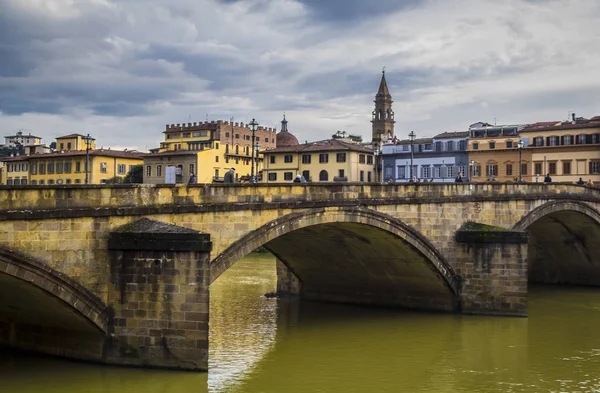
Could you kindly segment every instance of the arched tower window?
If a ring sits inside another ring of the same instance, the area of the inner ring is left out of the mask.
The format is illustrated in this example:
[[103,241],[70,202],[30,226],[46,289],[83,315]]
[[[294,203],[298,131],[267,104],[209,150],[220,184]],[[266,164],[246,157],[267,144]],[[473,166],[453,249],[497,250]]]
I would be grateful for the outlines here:
[[319,174],[319,181],[328,181],[328,172],[324,170],[322,170]]

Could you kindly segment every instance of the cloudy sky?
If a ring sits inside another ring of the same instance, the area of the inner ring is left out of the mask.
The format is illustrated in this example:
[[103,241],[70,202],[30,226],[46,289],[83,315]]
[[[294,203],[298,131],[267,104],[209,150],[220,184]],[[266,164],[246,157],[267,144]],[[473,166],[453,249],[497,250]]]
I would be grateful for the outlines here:
[[144,149],[158,146],[166,123],[226,119],[247,122],[254,117],[264,126],[279,126],[283,111],[287,113],[290,129],[301,141],[327,138],[338,129],[371,138],[370,116],[383,65],[394,102],[397,135],[404,137],[412,129],[420,136],[431,136],[444,131],[463,130],[472,122],[523,123],[565,119],[570,111],[586,117],[600,114],[600,0],[141,0],[0,0],[0,130],[7,136],[21,129],[42,137],[48,145],[56,136],[74,132],[93,134],[98,145]]

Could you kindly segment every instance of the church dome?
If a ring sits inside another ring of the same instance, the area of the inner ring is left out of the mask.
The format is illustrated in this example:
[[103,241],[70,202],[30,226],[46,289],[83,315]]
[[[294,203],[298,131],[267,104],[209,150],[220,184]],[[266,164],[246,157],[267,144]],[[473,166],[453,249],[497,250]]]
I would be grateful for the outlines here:
[[284,113],[284,117],[281,123],[282,123],[281,131],[276,134],[276,148],[285,147],[295,146],[300,145],[296,137],[288,131],[287,126],[288,121],[286,119]]

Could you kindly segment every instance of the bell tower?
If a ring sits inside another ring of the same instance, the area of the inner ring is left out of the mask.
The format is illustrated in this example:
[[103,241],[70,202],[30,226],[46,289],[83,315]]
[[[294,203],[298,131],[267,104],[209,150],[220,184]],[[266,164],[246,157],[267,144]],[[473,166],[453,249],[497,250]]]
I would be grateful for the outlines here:
[[375,98],[375,109],[372,114],[372,143],[382,142],[385,143],[388,138],[392,138],[394,135],[394,113],[392,109],[392,98],[389,92],[385,77],[385,67],[383,68],[379,89]]

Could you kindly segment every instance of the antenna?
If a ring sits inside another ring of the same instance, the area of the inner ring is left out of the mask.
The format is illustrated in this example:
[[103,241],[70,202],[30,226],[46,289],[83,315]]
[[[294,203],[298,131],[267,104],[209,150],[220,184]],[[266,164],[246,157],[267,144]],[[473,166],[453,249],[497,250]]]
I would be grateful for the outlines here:
[[206,122],[208,122],[208,114],[206,114]]

